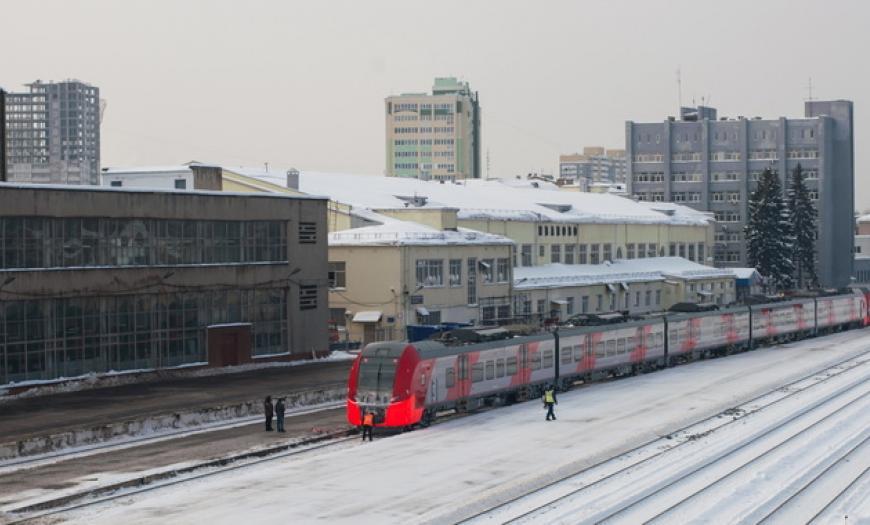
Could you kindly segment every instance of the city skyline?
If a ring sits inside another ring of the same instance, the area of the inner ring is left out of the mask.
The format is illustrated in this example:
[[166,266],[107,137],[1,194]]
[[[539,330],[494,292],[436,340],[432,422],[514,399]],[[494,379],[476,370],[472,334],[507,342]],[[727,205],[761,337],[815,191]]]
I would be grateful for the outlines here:
[[[100,88],[108,104],[102,128],[102,166],[178,163],[194,160],[232,165],[275,166],[384,175],[383,98],[426,89],[435,76],[454,76],[470,83],[484,100],[481,152],[484,176],[508,177],[532,171],[558,173],[558,156],[592,144],[623,149],[625,120],[656,122],[678,113],[677,69],[681,71],[683,105],[706,103],[717,107],[721,115],[774,118],[790,115],[808,96],[811,77],[813,99],[846,99],[855,101],[856,155],[856,205],[859,210],[870,208],[870,184],[860,174],[868,157],[861,145],[862,130],[870,119],[861,109],[870,89],[870,78],[859,57],[869,40],[858,24],[867,8],[859,2],[771,2],[758,6],[739,2],[722,9],[681,2],[664,5],[550,4],[529,15],[517,5],[444,4],[457,7],[427,14],[425,25],[402,22],[423,8],[399,3],[300,5],[259,2],[245,8],[226,2],[153,3],[146,6],[120,6],[97,1],[46,4],[56,15],[45,21],[44,39],[25,54],[8,54],[0,84],[11,92],[32,81],[76,78]],[[26,25],[13,25],[0,36],[0,44],[9,49],[26,38]],[[21,18],[37,17],[47,7],[17,6]],[[783,25],[777,19],[784,8],[805,13]],[[188,19],[214,31],[192,32]],[[753,38],[737,40],[737,29]],[[440,36],[449,25],[451,38]]]

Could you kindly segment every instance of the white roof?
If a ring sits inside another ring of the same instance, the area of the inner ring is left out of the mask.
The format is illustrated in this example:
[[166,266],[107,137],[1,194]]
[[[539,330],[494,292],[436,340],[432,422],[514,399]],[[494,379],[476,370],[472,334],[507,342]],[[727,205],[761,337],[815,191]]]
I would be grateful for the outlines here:
[[[658,211],[647,203],[640,203],[617,195],[559,191],[555,185],[541,184],[536,188],[528,186],[524,180],[518,188],[512,180],[468,180],[458,183],[427,181],[409,178],[301,171],[298,189],[304,193],[328,196],[335,201],[371,210],[416,208],[457,208],[459,219],[484,219],[573,223],[624,223],[706,225],[713,219],[707,214],[674,203],[654,203],[658,205],[666,205],[672,215]],[[235,168],[226,168],[238,174],[282,186],[286,185],[286,171],[281,169]],[[415,197],[426,199],[421,206],[408,205],[408,200]]]
[[106,175],[149,174],[189,172],[192,167],[220,167],[214,165],[192,162],[192,163],[177,165],[151,166],[121,167],[107,167],[103,168],[102,173]]
[[760,277],[760,273],[758,272],[756,268],[738,268],[730,268],[734,273],[737,279],[750,279],[754,276]]
[[399,220],[369,212],[363,215],[367,219],[382,223],[377,225],[338,231],[329,234],[328,242],[329,246],[412,246],[435,245],[514,245],[513,241],[507,237],[461,228],[456,231],[438,230],[419,223]]
[[585,265],[547,264],[549,265],[514,268],[514,289],[555,288],[573,286],[601,285],[637,282],[664,281],[670,276],[688,280],[719,278],[734,278],[735,274],[729,269],[719,269],[706,266],[678,257],[657,257],[652,258],[625,260],[617,260],[609,264]]
[[863,215],[859,217],[858,216],[857,222],[860,223],[865,223],[870,222],[870,214],[866,214],[868,215]]

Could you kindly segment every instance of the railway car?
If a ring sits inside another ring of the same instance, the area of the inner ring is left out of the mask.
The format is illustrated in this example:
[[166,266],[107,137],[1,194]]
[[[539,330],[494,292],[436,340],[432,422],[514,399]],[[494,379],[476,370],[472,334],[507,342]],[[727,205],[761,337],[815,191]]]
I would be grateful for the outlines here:
[[751,348],[753,344],[802,338],[824,331],[868,325],[868,292],[863,290],[845,294],[733,308],[718,311],[670,314],[616,324],[565,328],[560,331],[487,342],[452,346],[437,341],[372,343],[366,346],[354,362],[350,372],[346,410],[349,424],[360,425],[364,409],[375,412],[375,426],[407,428],[419,424],[426,427],[441,410],[468,410],[490,402],[508,403],[538,397],[546,384],[554,383],[563,390],[579,379],[586,381],[656,369],[701,357]]

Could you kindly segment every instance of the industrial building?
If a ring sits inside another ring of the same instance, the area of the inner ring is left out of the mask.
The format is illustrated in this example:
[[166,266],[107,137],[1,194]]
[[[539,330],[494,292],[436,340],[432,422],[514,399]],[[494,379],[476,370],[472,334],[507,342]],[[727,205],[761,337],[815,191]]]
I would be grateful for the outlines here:
[[296,359],[324,353],[328,348],[326,199],[272,194],[243,195],[200,191],[164,191],[48,185],[6,184],[0,187],[0,384],[77,376],[82,374],[186,366],[223,366],[261,360]]
[[810,100],[805,103],[805,117],[768,120],[757,117],[718,118],[716,109],[710,107],[682,108],[679,120],[671,118],[659,123],[626,122],[626,146],[628,161],[628,185],[633,198],[644,201],[678,203],[714,214],[716,219],[714,262],[720,266],[745,267],[748,262],[744,232],[747,220],[749,199],[762,172],[768,168],[777,171],[786,189],[790,175],[797,165],[801,165],[811,197],[818,211],[818,275],[822,287],[837,288],[849,285],[852,270],[854,178],[853,125],[852,102],[843,100],[827,101]]

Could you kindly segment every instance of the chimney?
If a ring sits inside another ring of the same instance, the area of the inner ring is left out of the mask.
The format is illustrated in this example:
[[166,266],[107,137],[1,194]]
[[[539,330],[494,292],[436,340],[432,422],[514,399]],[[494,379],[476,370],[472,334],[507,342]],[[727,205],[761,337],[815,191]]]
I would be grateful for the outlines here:
[[286,183],[287,188],[297,190],[299,189],[299,180],[300,172],[294,168],[290,168],[286,173],[287,178]]

